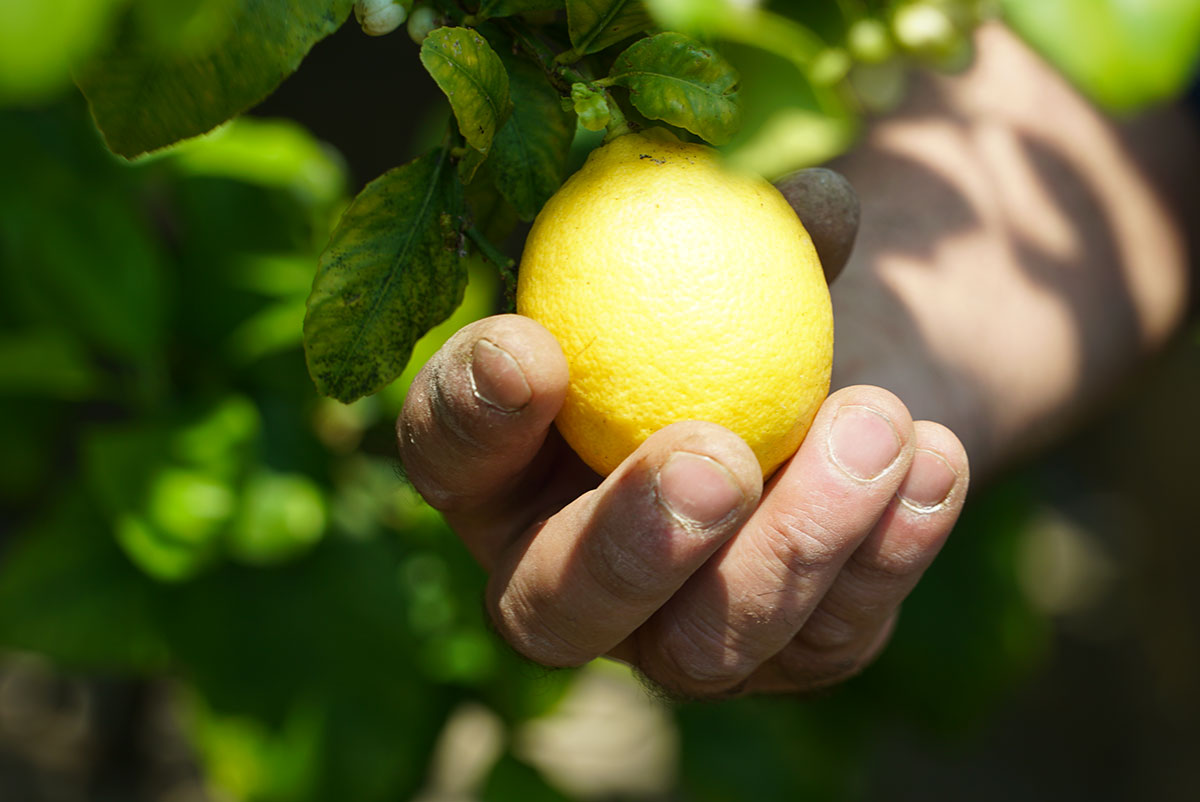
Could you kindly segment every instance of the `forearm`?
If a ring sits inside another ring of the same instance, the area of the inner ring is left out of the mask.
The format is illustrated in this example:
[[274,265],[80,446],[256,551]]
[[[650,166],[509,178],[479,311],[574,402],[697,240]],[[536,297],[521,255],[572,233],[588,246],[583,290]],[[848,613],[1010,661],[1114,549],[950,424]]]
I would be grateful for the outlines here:
[[[885,386],[906,399],[915,415],[941,421],[958,432],[979,476],[1055,436],[1176,327],[1187,303],[1187,259],[1181,226],[1135,153],[1136,147],[1090,107],[1066,83],[1001,28],[981,30],[977,63],[965,75],[920,79],[906,108],[875,126],[860,149],[837,165],[852,180],[862,200],[862,228],[852,261],[834,288],[836,332],[835,385],[865,382]],[[1159,127],[1140,136],[1168,137],[1171,131]],[[1194,148],[1184,148],[1180,159],[1195,159]]]

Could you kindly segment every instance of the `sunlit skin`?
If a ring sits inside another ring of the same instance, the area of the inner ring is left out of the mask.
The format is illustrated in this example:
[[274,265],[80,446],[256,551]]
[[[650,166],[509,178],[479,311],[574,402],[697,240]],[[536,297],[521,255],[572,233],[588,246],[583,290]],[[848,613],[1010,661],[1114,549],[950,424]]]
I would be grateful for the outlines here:
[[978,62],[965,75],[923,80],[905,109],[875,126],[860,149],[839,164],[862,197],[862,226],[854,256],[833,286],[836,327],[834,386],[798,454],[765,485],[747,445],[724,429],[702,422],[683,422],[659,431],[603,483],[566,449],[551,427],[568,379],[561,349],[541,326],[513,315],[484,319],[455,334],[415,381],[397,425],[401,458],[414,485],[447,519],[491,576],[487,603],[499,631],[519,652],[544,665],[577,665],[603,654],[624,660],[671,694],[705,699],[760,692],[807,692],[831,686],[860,672],[885,647],[904,600],[947,539],[966,499],[970,472],[988,473],[1060,432],[1178,323],[1187,289],[1180,231],[1142,169],[1111,127],[1007,33],[992,26],[980,32]]

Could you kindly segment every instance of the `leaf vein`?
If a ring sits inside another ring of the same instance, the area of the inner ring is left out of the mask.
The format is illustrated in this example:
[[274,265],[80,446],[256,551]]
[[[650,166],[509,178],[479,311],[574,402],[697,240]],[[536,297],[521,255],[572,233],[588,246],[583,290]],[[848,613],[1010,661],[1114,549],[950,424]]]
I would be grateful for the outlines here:
[[338,370],[334,377],[336,383],[342,379],[367,330],[371,328],[379,314],[382,304],[416,240],[423,229],[425,221],[442,180],[442,172],[447,161],[448,151],[444,149],[440,152],[438,163],[434,167],[432,178],[413,225],[409,229],[401,247],[392,261],[392,267],[366,315],[364,316],[352,343],[342,350],[342,357],[337,364]]
[[429,52],[440,57],[461,73],[478,91],[483,97],[492,112],[494,130],[501,117],[500,111],[488,89],[483,85],[467,67],[439,48],[431,48]]

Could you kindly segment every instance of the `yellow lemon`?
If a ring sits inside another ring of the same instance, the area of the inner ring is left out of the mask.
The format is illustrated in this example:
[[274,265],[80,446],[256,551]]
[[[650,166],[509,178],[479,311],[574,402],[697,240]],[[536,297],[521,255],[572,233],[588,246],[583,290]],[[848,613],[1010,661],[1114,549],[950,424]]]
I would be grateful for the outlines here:
[[828,288],[812,242],[787,200],[764,179],[727,170],[712,148],[680,142],[667,132],[658,130],[622,136],[593,152],[583,167],[546,203],[529,233],[520,266],[517,291],[517,311],[543,324],[560,342],[569,364],[570,384],[557,424],[566,441],[597,473],[609,474],[653,432],[673,422],[694,419],[719,423],[744,438],[767,476],[796,451],[829,387],[834,325]]

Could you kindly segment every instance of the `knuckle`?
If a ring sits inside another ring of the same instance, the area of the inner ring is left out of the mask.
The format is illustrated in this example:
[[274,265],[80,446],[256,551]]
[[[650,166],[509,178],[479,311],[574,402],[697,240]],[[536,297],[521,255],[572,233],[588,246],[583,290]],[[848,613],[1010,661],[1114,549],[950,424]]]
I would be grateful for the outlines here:
[[864,582],[882,585],[892,585],[908,581],[923,570],[929,559],[925,553],[916,549],[879,549],[866,554],[856,551],[852,558],[853,572]]
[[542,607],[509,587],[490,604],[490,616],[499,635],[520,655],[541,665],[556,667],[570,667],[582,665],[598,655],[573,643],[561,634],[558,628],[550,624]]
[[866,662],[860,654],[850,654],[830,655],[816,654],[804,645],[795,642],[784,649],[776,658],[779,669],[798,690],[817,690],[841,683],[860,673],[866,666]]
[[741,650],[722,633],[698,624],[687,625],[679,624],[664,633],[655,646],[658,657],[648,675],[657,682],[674,693],[691,698],[725,698],[737,694],[746,683],[753,667],[747,665]]
[[810,617],[799,634],[800,640],[814,652],[824,655],[846,654],[858,650],[863,639],[862,626],[852,620],[820,606]]
[[841,544],[827,529],[814,522],[811,516],[789,515],[773,516],[764,526],[762,541],[767,557],[786,571],[788,575],[801,580],[806,580],[823,569],[840,562],[843,558]]
[[653,600],[658,596],[657,590],[661,582],[661,574],[655,569],[660,565],[660,561],[648,558],[629,543],[627,537],[599,537],[588,540],[588,548],[584,563],[592,580],[607,594],[622,601],[637,602]]

